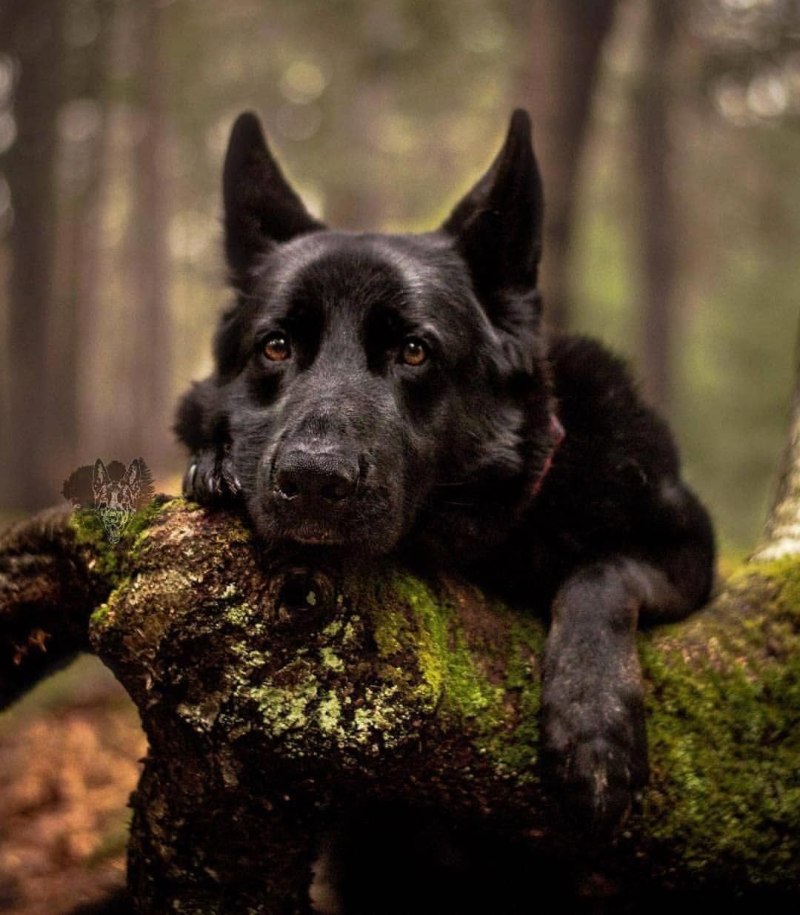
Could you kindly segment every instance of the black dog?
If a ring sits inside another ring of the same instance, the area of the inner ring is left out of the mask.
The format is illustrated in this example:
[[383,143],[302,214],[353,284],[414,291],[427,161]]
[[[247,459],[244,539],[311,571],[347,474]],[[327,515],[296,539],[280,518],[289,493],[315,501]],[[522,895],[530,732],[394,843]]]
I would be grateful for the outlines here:
[[633,638],[638,621],[678,620],[706,601],[712,581],[713,533],[705,510],[681,481],[677,452],[667,427],[639,399],[624,367],[596,342],[568,336],[545,339],[536,277],[541,247],[542,191],[525,112],[516,111],[499,157],[438,231],[421,235],[355,234],[331,231],[310,216],[272,158],[255,115],[243,114],[233,127],[224,170],[225,244],[236,301],[223,317],[215,341],[216,371],[184,396],[175,428],[193,455],[185,482],[186,495],[209,505],[241,499],[258,534],[265,539],[329,545],[333,549],[425,555],[552,616],[544,668],[542,720],[545,770],[573,819],[594,830],[610,829],[622,819],[647,771],[641,677]]

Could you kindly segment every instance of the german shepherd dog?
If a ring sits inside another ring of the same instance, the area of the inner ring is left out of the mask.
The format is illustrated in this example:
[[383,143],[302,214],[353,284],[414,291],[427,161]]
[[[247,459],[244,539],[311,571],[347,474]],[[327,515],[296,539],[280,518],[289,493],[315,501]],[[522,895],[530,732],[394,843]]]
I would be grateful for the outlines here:
[[414,236],[332,231],[309,214],[275,162],[255,115],[243,113],[233,127],[223,171],[225,248],[235,299],[215,333],[215,373],[184,394],[175,429],[192,454],[184,483],[185,495],[207,506],[241,503],[260,539],[322,545],[341,551],[425,557],[550,616],[542,696],[543,773],[570,820],[590,832],[608,832],[620,823],[647,774],[642,681],[635,645],[636,623],[679,620],[707,600],[712,581],[714,538],[707,512],[681,479],[676,447],[664,422],[642,403],[623,363],[588,338],[544,334],[537,274],[541,251],[543,198],[527,113],[517,110],[496,160],[438,230]]

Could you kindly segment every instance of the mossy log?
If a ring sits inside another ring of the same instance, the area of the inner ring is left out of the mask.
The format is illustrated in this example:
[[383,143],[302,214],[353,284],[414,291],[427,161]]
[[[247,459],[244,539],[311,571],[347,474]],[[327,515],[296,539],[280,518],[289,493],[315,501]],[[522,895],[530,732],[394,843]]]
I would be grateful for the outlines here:
[[[310,869],[324,836],[341,813],[372,800],[447,811],[455,822],[477,826],[525,847],[532,860],[550,860],[559,840],[558,819],[540,786],[537,768],[539,666],[545,632],[539,621],[490,599],[468,584],[446,578],[425,582],[389,561],[351,567],[315,551],[262,551],[237,517],[209,513],[180,500],[159,499],[132,521],[121,544],[109,544],[93,512],[49,514],[13,528],[0,539],[0,695],[3,705],[75,652],[92,649],[124,685],[138,708],[150,745],[140,785],[134,793],[128,883],[138,912],[289,913],[309,911]],[[641,634],[640,649],[646,680],[652,782],[618,842],[593,858],[592,867],[603,895],[646,894],[719,888],[745,899],[767,890],[783,901],[800,899],[800,558],[744,565],[707,609],[681,624]]]

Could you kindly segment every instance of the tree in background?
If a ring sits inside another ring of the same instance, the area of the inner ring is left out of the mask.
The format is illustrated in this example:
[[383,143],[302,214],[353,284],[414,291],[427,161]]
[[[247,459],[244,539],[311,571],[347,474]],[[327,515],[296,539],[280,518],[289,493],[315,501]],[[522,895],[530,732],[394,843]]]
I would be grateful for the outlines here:
[[83,403],[83,387],[92,385],[90,352],[102,344],[97,338],[97,319],[102,297],[100,267],[102,243],[102,223],[108,172],[111,30],[117,0],[88,0],[68,5],[65,26],[67,45],[63,104],[58,116],[59,140],[59,200],[55,309],[51,338],[48,343],[53,446],[48,451],[50,479],[59,480],[67,468],[80,465],[86,457],[81,448],[92,437],[89,414]]
[[17,135],[2,163],[11,191],[14,221],[9,243],[11,266],[8,315],[9,362],[4,393],[7,458],[3,477],[4,505],[28,509],[53,502],[70,468],[99,456],[128,458],[142,455],[162,473],[175,457],[170,427],[172,409],[170,249],[168,234],[170,216],[166,118],[167,93],[163,59],[168,33],[163,3],[132,3],[127,0],[61,0],[51,5],[11,3],[4,12],[2,34],[8,36],[7,54],[16,72],[11,108]]
[[0,479],[4,503],[20,509],[33,509],[53,501],[57,494],[47,471],[52,425],[52,403],[48,387],[48,330],[52,320],[58,198],[56,189],[57,119],[61,101],[61,74],[64,61],[64,0],[31,0],[25,3],[4,4],[0,12],[0,44],[13,63],[15,140],[6,154],[3,169],[9,186],[14,217],[9,240],[11,259],[7,321],[7,385],[2,426],[13,433],[3,435],[5,469]]
[[581,158],[588,131],[595,86],[598,79],[603,45],[611,31],[617,0],[537,0],[524,6],[530,9],[526,26],[527,44],[520,56],[520,94],[533,116],[535,143],[546,191],[545,228],[542,284],[550,323],[563,330],[571,324],[571,254]]
[[137,108],[135,112],[133,205],[129,227],[131,234],[130,281],[138,317],[135,323],[134,352],[128,396],[132,405],[131,426],[128,430],[127,454],[142,453],[153,468],[163,473],[170,451],[172,373],[171,369],[172,327],[170,308],[170,249],[169,245],[170,185],[168,166],[168,148],[166,64],[166,20],[164,4],[156,0],[142,0],[131,6],[130,15],[134,18]]
[[676,357],[676,416],[690,445],[689,465],[714,505],[724,540],[750,548],[771,493],[775,452],[783,438],[794,362],[792,353],[800,284],[800,204],[795,177],[800,148],[800,3],[770,0],[736,3],[725,0],[699,0],[688,4],[673,98],[675,141],[681,152],[673,159],[681,190],[681,287],[686,293],[681,321],[691,321],[691,333],[684,333]]
[[678,210],[672,163],[672,112],[670,102],[674,95],[671,74],[684,0],[646,0],[638,63],[631,108],[636,190],[639,203],[638,236],[641,283],[641,364],[645,389],[650,401],[667,415],[672,407],[675,366],[674,357],[677,312],[676,288],[679,277],[679,243],[681,215]]

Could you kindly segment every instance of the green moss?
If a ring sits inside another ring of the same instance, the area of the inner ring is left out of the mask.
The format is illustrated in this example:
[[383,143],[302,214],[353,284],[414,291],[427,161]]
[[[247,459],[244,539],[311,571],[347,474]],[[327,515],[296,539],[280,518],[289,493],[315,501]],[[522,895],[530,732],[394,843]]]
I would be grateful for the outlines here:
[[123,533],[123,542],[134,544],[141,534],[146,534],[160,514],[184,507],[186,503],[181,499],[172,499],[162,496],[157,496],[145,506],[134,513],[127,524]]
[[[497,607],[500,643],[494,656],[483,659],[495,631],[478,636],[466,626],[462,609],[421,581],[404,572],[385,570],[372,576],[361,570],[344,586],[349,604],[336,600],[337,615],[294,654],[291,661],[272,670],[276,660],[262,656],[260,673],[251,652],[239,653],[241,673],[233,686],[242,700],[256,702],[266,733],[281,741],[281,752],[329,758],[332,750],[371,754],[417,741],[421,721],[433,714],[443,726],[469,730],[488,761],[501,769],[527,771],[535,762],[536,713],[539,697],[538,671],[533,653],[541,647],[541,629],[529,621],[517,622],[506,608]],[[248,625],[249,608],[235,605],[224,610],[225,619],[237,625]],[[367,650],[374,638],[380,662],[376,668]],[[509,702],[506,677],[513,681],[513,695]],[[362,679],[362,663],[370,677]]]
[[682,849],[686,870],[707,880],[725,874],[728,878],[768,884],[785,882],[787,872],[800,858],[800,641],[800,566],[795,559],[751,566],[732,577],[718,612],[727,611],[730,618],[700,618],[690,624],[700,633],[707,628],[708,661],[702,666],[667,635],[642,639],[641,654],[648,681],[648,721],[654,786],[648,793],[647,828],[652,835]]
[[366,686],[359,699],[361,706],[354,709],[351,696],[334,682],[326,688],[312,672],[313,666],[304,667],[297,670],[291,683],[278,685],[271,683],[255,687],[244,687],[245,691],[257,703],[267,734],[280,740],[282,754],[309,757],[314,755],[324,761],[343,752],[377,753],[381,747],[398,747],[414,733],[414,709],[397,701],[397,685],[385,683]]
[[[429,585],[399,570],[390,579],[387,597],[376,612],[375,635],[379,652],[388,659],[410,650],[441,714],[472,730],[477,745],[498,768],[531,777],[536,758],[537,722],[540,694],[538,669],[531,659],[542,650],[543,639],[541,626],[534,621],[519,618],[501,604],[494,608],[498,616],[499,644],[483,643],[471,646],[460,611],[444,595],[435,593]],[[487,668],[493,661],[505,677],[498,678]],[[397,609],[398,600],[411,612],[406,614]],[[508,678],[512,680],[511,708],[509,704]]]
[[505,662],[505,687],[508,692],[517,694],[517,714],[512,739],[507,735],[495,741],[492,752],[509,771],[526,771],[535,766],[538,758],[539,732],[539,715],[541,699],[541,677],[537,659],[543,655],[545,634],[544,627],[536,620],[521,617],[512,620],[511,629],[510,649]]
[[[479,671],[466,645],[452,606],[433,593],[428,585],[406,573],[398,572],[391,578],[387,598],[378,609],[374,623],[376,641],[381,654],[388,658],[411,649],[434,700],[445,709],[464,719],[478,719],[496,702],[498,692]],[[411,612],[405,613],[396,609],[398,600]]]
[[122,549],[122,542],[113,545],[108,539],[100,517],[94,509],[77,509],[72,515],[69,522],[69,526],[75,533],[76,542],[87,549],[90,555],[89,566],[90,570],[113,585],[117,582],[120,575],[120,553]]
[[104,624],[108,617],[110,610],[109,604],[105,602],[96,607],[91,614],[90,619],[90,625],[95,626],[100,626]]
[[144,507],[133,514],[122,533],[119,543],[113,543],[109,540],[100,516],[94,508],[82,508],[74,511],[68,524],[75,533],[76,541],[81,545],[86,547],[90,555],[89,566],[94,573],[106,580],[113,586],[119,585],[126,574],[126,569],[136,560],[142,539],[146,538],[149,530],[161,512],[183,504],[178,500],[167,500],[163,497],[157,497]]
[[[423,676],[434,698],[438,700],[442,684],[442,674],[436,662],[436,656],[432,649],[431,637],[427,630],[420,629],[416,616],[417,608],[428,601],[430,596],[425,585],[412,577],[399,575],[388,581],[377,581],[377,592],[370,602],[373,618],[373,633],[380,656],[390,662],[405,663],[406,656],[410,651],[416,656]],[[397,606],[398,597],[411,611],[410,615]]]
[[754,583],[758,582],[760,590],[773,593],[766,595],[768,616],[772,618],[779,616],[800,626],[800,562],[797,557],[788,556],[784,558],[767,562],[749,564],[731,576],[727,583],[729,589],[739,589],[744,592],[752,589]]
[[[349,613],[347,619],[336,618],[323,629],[322,636],[325,639],[334,641],[343,648],[350,648],[358,645],[358,633],[357,628],[362,620],[357,614]],[[337,597],[337,606],[343,606]]]

